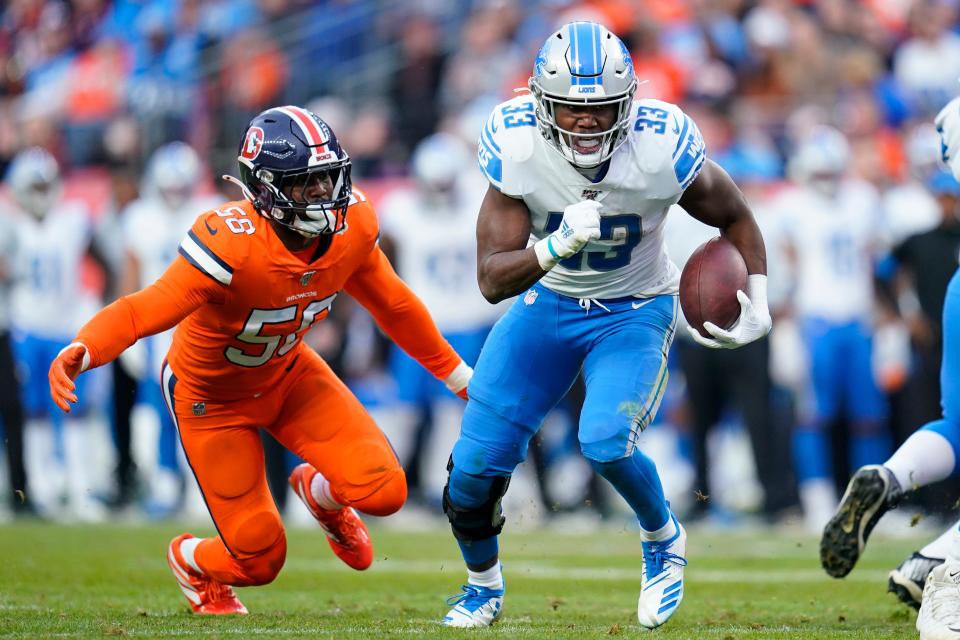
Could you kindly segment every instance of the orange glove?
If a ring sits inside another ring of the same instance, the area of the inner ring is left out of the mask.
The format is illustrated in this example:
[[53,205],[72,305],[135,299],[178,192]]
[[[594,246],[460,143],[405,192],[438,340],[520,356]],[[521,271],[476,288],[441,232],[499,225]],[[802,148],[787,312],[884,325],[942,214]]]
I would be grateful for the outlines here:
[[81,343],[75,342],[61,350],[50,366],[48,375],[51,397],[60,409],[67,413],[70,413],[70,403],[75,403],[79,400],[74,392],[76,388],[74,381],[80,373],[89,366],[89,355],[85,346]]
[[464,387],[464,388],[457,392],[456,393],[457,396],[466,401],[469,400],[467,389],[467,387]]

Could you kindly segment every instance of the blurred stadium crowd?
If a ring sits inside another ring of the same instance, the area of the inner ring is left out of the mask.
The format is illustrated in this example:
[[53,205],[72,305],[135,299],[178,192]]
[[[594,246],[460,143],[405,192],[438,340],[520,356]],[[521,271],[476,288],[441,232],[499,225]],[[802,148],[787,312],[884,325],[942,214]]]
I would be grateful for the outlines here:
[[[330,124],[353,159],[353,180],[377,204],[387,245],[400,272],[423,298],[452,342],[468,360],[475,358],[485,332],[504,308],[487,305],[475,287],[473,224],[485,187],[473,160],[477,136],[492,106],[525,85],[538,47],[553,29],[572,18],[601,21],[625,40],[641,81],[638,96],[677,102],[700,124],[709,153],[743,188],[767,237],[774,330],[768,339],[737,352],[707,352],[677,332],[669,395],[641,445],[657,461],[669,498],[687,518],[778,523],[795,519],[816,531],[830,515],[851,468],[884,460],[896,444],[939,412],[940,313],[946,284],[960,260],[960,186],[936,165],[940,147],[931,118],[960,88],[959,2],[946,0],[542,0],[429,0],[412,4],[393,0],[10,0],[0,14],[0,175],[6,175],[0,238],[0,335],[11,344],[14,365],[1,361],[8,475],[10,512],[85,519],[109,518],[110,510],[154,517],[203,514],[154,379],[165,344],[157,340],[90,380],[85,410],[65,421],[46,398],[46,366],[93,309],[156,278],[196,213],[240,194],[217,177],[234,171],[237,143],[247,121],[265,107],[289,103],[307,105]],[[404,460],[414,490],[408,515],[431,524],[438,516],[446,457],[455,438],[462,408],[388,345],[365,315],[339,300],[334,312],[309,338],[373,412]],[[529,522],[573,517],[589,522],[623,513],[576,454],[577,387],[549,420],[506,500]],[[679,265],[712,232],[677,210],[668,223],[668,248]],[[266,441],[277,501],[284,503],[289,456]],[[945,512],[935,489],[920,496],[924,509]],[[22,401],[23,441],[8,424],[16,419],[15,395]]]

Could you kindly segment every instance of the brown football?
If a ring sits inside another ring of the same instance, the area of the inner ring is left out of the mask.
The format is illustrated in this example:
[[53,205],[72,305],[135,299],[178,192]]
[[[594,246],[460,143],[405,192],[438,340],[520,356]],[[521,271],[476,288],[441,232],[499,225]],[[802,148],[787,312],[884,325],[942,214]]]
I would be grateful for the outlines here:
[[719,236],[706,242],[696,249],[683,268],[679,288],[680,303],[687,322],[705,337],[712,337],[702,326],[707,321],[727,330],[734,325],[740,314],[740,305],[736,295],[738,290],[746,291],[747,281],[747,268],[741,255],[732,243]]

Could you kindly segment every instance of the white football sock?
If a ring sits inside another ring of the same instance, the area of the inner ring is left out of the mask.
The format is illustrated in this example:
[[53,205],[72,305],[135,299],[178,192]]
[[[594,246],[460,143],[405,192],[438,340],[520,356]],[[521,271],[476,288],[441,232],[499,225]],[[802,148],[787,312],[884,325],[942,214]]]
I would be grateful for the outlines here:
[[955,466],[955,458],[953,448],[949,441],[940,434],[930,430],[921,430],[912,434],[894,453],[884,465],[894,474],[904,491],[908,491],[945,479],[951,475]]
[[937,538],[922,548],[919,553],[929,558],[934,558],[945,559],[949,553],[951,542],[953,538],[955,530],[960,526],[960,522],[956,522]]
[[314,499],[322,509],[329,510],[336,510],[340,509],[344,506],[335,500],[332,495],[329,481],[318,471],[312,479],[310,489],[312,495]]
[[486,570],[478,572],[472,571],[468,569],[468,583],[472,585],[480,586],[492,589],[503,589],[503,583],[501,563],[498,561],[494,566]]
[[180,542],[180,553],[189,566],[199,574],[204,575],[204,573],[198,565],[195,559],[195,552],[200,543],[203,541],[203,538],[187,538]]
[[648,531],[640,527],[640,536],[642,541],[647,542],[668,540],[677,534],[677,529],[673,515],[670,513],[667,523],[662,527],[654,531]]

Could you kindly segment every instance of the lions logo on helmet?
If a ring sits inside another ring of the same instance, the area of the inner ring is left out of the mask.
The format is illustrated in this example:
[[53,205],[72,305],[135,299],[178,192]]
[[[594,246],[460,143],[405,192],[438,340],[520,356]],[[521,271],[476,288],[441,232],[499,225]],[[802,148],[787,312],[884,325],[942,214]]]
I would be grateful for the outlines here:
[[[249,123],[238,152],[240,182],[245,195],[262,215],[306,237],[342,232],[346,226],[346,211],[352,195],[350,158],[326,123],[310,110],[294,106],[284,106],[269,109],[259,114]],[[329,177],[332,186],[329,198],[312,200],[306,195],[308,186],[314,181]],[[298,200],[294,194],[302,194]]]
[[[537,103],[536,116],[540,132],[552,146],[574,165],[584,168],[596,167],[612,156],[626,138],[634,93],[638,84],[628,51],[622,41],[603,26],[589,22],[574,22],[564,26],[548,38],[538,53],[528,86]],[[605,131],[584,135],[565,130],[557,125],[555,110],[557,105],[617,105],[617,116],[611,128]],[[588,153],[577,148],[596,148]]]

